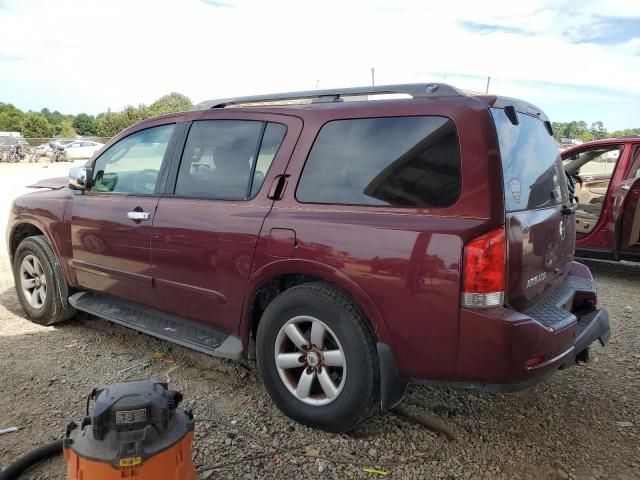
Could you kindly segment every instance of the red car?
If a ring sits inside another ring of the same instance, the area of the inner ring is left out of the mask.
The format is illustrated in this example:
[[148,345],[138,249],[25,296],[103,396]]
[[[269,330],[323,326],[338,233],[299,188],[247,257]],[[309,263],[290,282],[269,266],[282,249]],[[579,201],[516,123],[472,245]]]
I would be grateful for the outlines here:
[[[305,424],[332,431],[350,430],[373,414],[400,402],[409,382],[475,386],[501,392],[530,386],[557,370],[588,359],[589,346],[598,339],[603,346],[610,336],[607,312],[598,306],[595,286],[588,267],[574,261],[575,223],[565,173],[548,119],[540,109],[519,100],[492,96],[468,96],[446,84],[427,84],[300,92],[206,102],[192,111],[147,120],[119,134],[85,167],[74,167],[68,180],[48,182],[49,189],[17,198],[11,210],[8,238],[18,296],[29,318],[47,325],[70,318],[77,309],[212,355],[227,358],[254,357],[271,398],[285,414]],[[350,101],[354,96],[400,93],[413,98]]]
[[562,156],[566,171],[574,182],[574,192],[578,207],[576,213],[576,252],[578,256],[599,258],[613,260],[627,260],[640,261],[640,136],[626,137],[596,141],[577,146],[563,152]]

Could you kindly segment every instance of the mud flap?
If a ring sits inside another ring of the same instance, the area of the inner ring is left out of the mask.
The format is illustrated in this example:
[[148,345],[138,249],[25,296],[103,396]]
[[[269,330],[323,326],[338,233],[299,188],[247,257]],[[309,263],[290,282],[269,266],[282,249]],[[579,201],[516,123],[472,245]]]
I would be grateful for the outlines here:
[[380,374],[380,394],[381,410],[387,410],[393,408],[401,402],[406,392],[409,382],[401,377],[391,348],[388,344],[377,342],[377,350]]

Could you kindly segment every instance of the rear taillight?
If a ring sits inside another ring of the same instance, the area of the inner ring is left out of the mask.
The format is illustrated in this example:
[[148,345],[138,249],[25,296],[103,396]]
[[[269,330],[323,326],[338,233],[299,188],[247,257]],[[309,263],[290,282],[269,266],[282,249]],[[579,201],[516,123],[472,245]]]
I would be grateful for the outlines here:
[[476,238],[467,243],[464,250],[464,262],[463,289],[461,303],[462,307],[470,307],[479,308],[499,306],[504,304],[505,266],[505,232],[504,227],[500,227]]

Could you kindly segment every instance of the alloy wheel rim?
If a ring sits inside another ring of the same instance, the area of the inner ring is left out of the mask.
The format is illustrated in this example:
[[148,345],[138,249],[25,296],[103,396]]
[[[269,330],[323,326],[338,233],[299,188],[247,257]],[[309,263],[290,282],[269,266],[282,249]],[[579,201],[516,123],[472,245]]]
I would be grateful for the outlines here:
[[22,261],[20,269],[20,278],[22,291],[25,298],[33,309],[39,309],[43,307],[46,301],[47,289],[47,282],[45,273],[41,263],[35,255],[26,255]]
[[347,372],[346,360],[343,348],[334,332],[323,322],[315,317],[307,316],[297,316],[287,321],[280,329],[276,338],[274,354],[276,367],[280,378],[287,389],[296,399],[306,404],[316,406],[326,405],[336,400],[344,388]]

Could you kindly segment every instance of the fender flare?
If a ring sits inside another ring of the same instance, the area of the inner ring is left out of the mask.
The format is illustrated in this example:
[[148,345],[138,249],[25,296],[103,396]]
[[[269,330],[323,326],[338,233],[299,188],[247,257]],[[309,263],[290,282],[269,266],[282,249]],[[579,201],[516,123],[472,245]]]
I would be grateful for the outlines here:
[[288,274],[298,274],[314,276],[333,284],[341,288],[351,295],[367,317],[379,341],[392,346],[391,338],[388,328],[379,310],[367,292],[349,276],[343,272],[331,266],[310,260],[291,258],[282,258],[269,263],[261,267],[250,276],[245,291],[243,303],[239,333],[244,342],[249,340],[251,323],[249,315],[251,300],[263,283],[271,278]]
[[[60,260],[60,254],[51,234],[49,230],[40,222],[36,218],[29,216],[16,217],[12,225],[8,235],[9,247],[11,247],[10,243],[16,230],[19,226],[27,224],[33,226],[42,232],[47,242],[51,248],[54,254],[56,262],[54,266],[57,275],[57,283],[64,308],[69,306],[68,300],[69,292],[68,286],[69,282],[68,272],[65,268]],[[11,261],[13,264],[13,252],[9,251]]]
[[391,338],[386,324],[376,305],[366,291],[351,278],[343,272],[331,266],[310,260],[287,258],[277,260],[261,267],[250,277],[245,291],[239,332],[242,339],[248,343],[249,339],[251,322],[249,316],[251,300],[261,285],[271,278],[287,274],[302,274],[311,275],[338,286],[352,296],[369,320],[377,338],[376,348],[378,358],[380,378],[380,406],[382,410],[390,409],[402,401],[409,382],[401,376],[397,366],[391,343]]

